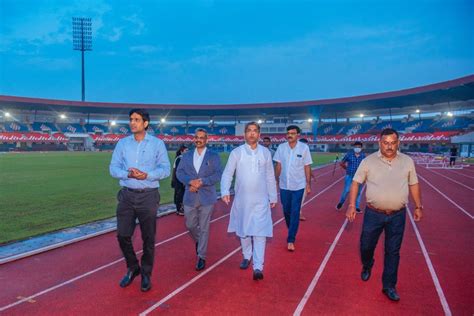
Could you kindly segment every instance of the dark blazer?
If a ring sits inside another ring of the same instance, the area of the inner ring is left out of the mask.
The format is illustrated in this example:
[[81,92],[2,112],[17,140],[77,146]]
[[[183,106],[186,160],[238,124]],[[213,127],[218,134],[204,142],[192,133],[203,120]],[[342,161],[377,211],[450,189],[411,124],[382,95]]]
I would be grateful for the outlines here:
[[[196,172],[193,162],[194,150],[186,152],[182,157],[176,172],[176,175],[179,181],[183,183],[186,187],[183,204],[189,206],[194,206],[198,198],[201,205],[211,205],[215,203],[217,199],[215,184],[219,182],[221,177],[222,171],[221,163],[219,155],[207,148],[199,173]],[[195,179],[201,179],[203,183],[202,187],[196,193],[188,191],[190,187],[189,182]]]

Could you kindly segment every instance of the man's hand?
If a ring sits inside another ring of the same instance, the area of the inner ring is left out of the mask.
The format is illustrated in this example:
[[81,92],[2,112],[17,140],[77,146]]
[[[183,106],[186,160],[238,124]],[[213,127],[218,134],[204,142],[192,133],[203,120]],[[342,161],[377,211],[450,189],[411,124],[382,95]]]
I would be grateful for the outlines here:
[[141,170],[135,168],[131,168],[127,171],[129,171],[129,175],[128,176],[129,178],[133,178],[139,180],[145,180],[147,177],[147,173],[141,171]]
[[190,192],[197,193],[198,192],[198,188],[194,187],[195,186],[190,186],[189,188]]
[[270,207],[273,208],[275,207],[277,203],[270,203]]
[[195,180],[191,180],[189,183],[192,187],[196,187],[198,190],[202,185],[202,180],[200,179],[194,179]]
[[347,209],[346,214],[347,219],[351,222],[355,219],[356,213],[356,209],[355,205],[349,205]]
[[225,195],[221,197],[221,198],[224,203],[228,205],[230,202],[230,195]]
[[308,183],[306,185],[306,194],[312,193],[311,192],[311,185],[312,184]]
[[414,221],[418,222],[419,221],[420,221],[423,215],[422,213],[422,209],[418,208],[415,208],[414,213]]

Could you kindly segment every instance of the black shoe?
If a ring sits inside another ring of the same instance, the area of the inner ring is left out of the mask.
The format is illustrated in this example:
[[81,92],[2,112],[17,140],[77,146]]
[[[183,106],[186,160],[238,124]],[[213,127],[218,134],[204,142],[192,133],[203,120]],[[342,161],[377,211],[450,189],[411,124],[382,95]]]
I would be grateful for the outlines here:
[[142,275],[141,286],[141,290],[142,292],[146,292],[150,290],[151,288],[151,280],[149,275],[143,274]]
[[196,265],[196,271],[200,271],[204,269],[205,267],[205,260],[199,257]]
[[240,269],[246,269],[248,268],[250,264],[250,260],[248,259],[243,259],[241,263],[240,264]]
[[370,279],[371,273],[371,268],[367,268],[363,267],[363,269],[361,273],[361,279],[364,281],[368,281]]
[[400,298],[395,288],[384,288],[382,291],[390,300],[395,301],[399,301],[400,299]]
[[362,213],[362,210],[360,208],[356,208],[356,213],[360,213],[358,214]]
[[196,256],[198,253],[198,242],[196,242],[195,244]]
[[184,216],[184,212],[178,211],[175,213],[179,216]]
[[139,275],[140,273],[140,268],[135,268],[137,269],[128,269],[127,273],[125,275],[122,279],[120,283],[120,287],[124,288],[131,284],[135,277]]
[[253,271],[253,280],[263,280],[264,276],[263,277],[263,272],[257,269]]
[[339,210],[342,208],[343,204],[344,203],[339,203],[336,205],[336,209]]

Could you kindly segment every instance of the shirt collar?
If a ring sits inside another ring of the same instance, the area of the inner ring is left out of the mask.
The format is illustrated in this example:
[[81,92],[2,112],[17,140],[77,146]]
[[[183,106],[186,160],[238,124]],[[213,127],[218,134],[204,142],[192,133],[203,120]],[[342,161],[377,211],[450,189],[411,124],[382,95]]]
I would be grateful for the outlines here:
[[393,161],[388,161],[381,153],[380,148],[377,152],[377,156],[382,160],[386,162],[390,163],[397,159],[398,159],[399,155],[399,151],[397,149],[397,153],[396,156],[391,160]]
[[195,155],[201,157],[203,157],[205,154],[207,150],[207,146],[205,147],[204,148],[201,154],[200,155],[195,147],[194,154]]

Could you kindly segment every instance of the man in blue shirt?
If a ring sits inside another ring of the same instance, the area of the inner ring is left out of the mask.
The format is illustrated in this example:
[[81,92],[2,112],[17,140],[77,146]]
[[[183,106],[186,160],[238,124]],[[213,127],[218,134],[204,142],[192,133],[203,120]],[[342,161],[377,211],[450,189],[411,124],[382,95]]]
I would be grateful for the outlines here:
[[[362,143],[358,141],[353,144],[353,149],[346,154],[341,161],[340,166],[346,170],[345,183],[343,191],[341,195],[340,200],[336,207],[337,211],[341,209],[343,205],[350,190],[353,178],[361,162],[365,157],[365,155],[362,151]],[[360,199],[362,186],[359,186],[356,202],[356,212],[361,214],[360,203]]]
[[[117,196],[118,202],[117,211],[117,236],[121,250],[125,258],[128,270],[120,283],[121,288],[130,285],[134,278],[142,273],[141,290],[145,292],[151,289],[151,275],[153,267],[156,226],[156,213],[160,198],[159,191],[159,180],[166,178],[170,175],[170,164],[166,148],[162,140],[150,135],[146,131],[150,123],[150,118],[148,112],[142,109],[134,109],[129,112],[129,119],[130,129],[133,134],[120,140],[115,147],[109,169],[112,177],[119,179],[120,186],[122,187]],[[132,242],[136,219],[139,221],[143,244],[143,254],[141,260],[141,269],[136,256]]]

